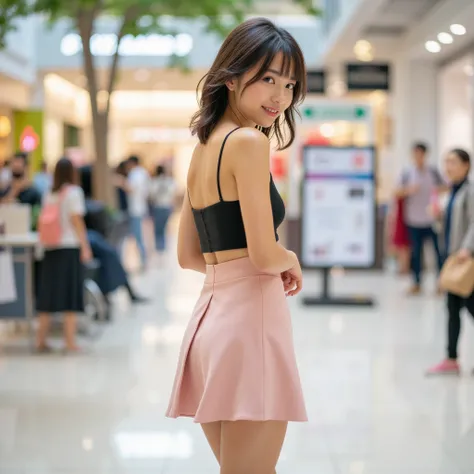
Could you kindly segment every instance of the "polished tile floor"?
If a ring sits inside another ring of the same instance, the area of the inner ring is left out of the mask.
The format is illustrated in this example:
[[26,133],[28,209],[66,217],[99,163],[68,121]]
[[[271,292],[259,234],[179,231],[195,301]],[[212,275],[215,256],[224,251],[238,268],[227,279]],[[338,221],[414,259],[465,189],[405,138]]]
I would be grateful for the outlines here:
[[[460,350],[465,372],[459,379],[425,379],[424,369],[443,355],[445,318],[442,300],[430,294],[434,282],[428,280],[425,297],[407,299],[403,293],[406,282],[391,274],[358,273],[334,276],[334,292],[367,293],[376,297],[377,305],[372,309],[304,307],[298,297],[290,301],[293,313],[295,345],[310,417],[310,423],[291,425],[278,468],[278,474],[474,474],[474,377],[469,374],[474,362],[474,327],[466,317]],[[0,474],[218,474],[216,464],[199,428],[188,419],[170,420],[164,418],[182,334],[200,288],[202,277],[178,269],[172,254],[160,263],[156,262],[146,274],[133,276],[133,284],[154,300],[150,304],[139,307],[130,306],[124,294],[118,294],[115,301],[115,320],[96,341],[83,340],[91,353],[79,356],[48,355],[39,356],[28,353],[22,339],[3,329],[0,354]],[[315,275],[308,273],[305,284],[305,294],[317,291],[319,283]]]

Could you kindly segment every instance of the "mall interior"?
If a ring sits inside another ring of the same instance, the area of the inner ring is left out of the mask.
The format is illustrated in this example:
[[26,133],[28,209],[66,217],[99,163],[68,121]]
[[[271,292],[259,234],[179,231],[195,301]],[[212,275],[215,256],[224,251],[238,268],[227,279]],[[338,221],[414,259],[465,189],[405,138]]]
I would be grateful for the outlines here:
[[[427,208],[436,197],[450,216],[458,187],[446,175],[446,164],[454,149],[474,151],[474,1],[466,0],[316,0],[322,15],[308,15],[294,0],[254,0],[253,16],[265,16],[292,34],[303,51],[307,66],[308,93],[300,108],[293,145],[282,151],[272,148],[269,162],[273,179],[286,207],[286,218],[279,229],[280,243],[297,254],[303,269],[303,291],[288,299],[295,351],[308,417],[307,423],[290,423],[276,469],[277,474],[474,474],[474,318],[462,308],[457,362],[450,349],[446,362],[447,333],[452,347],[452,297],[469,306],[470,293],[461,296],[440,282],[431,242],[420,246],[424,282],[412,287],[413,256],[405,269],[394,236],[402,203],[399,192],[414,167],[415,144],[426,145],[425,167],[444,180],[444,195],[428,189]],[[41,249],[29,206],[1,199],[2,179],[19,151],[27,155],[28,178],[32,183],[44,164],[50,174],[62,157],[68,157],[79,169],[93,168],[96,157],[95,133],[81,39],[70,21],[61,19],[50,25],[39,15],[19,19],[0,53],[0,474],[210,474],[222,472],[198,424],[188,417],[166,418],[182,340],[203,284],[203,275],[180,267],[176,252],[181,203],[186,193],[188,168],[198,139],[190,133],[189,122],[198,107],[198,82],[209,71],[223,38],[206,31],[204,19],[164,18],[175,33],[123,37],[117,81],[111,96],[107,139],[108,162],[112,170],[134,154],[152,177],[159,166],[166,168],[175,196],[164,232],[166,248],[158,248],[153,208],[141,223],[148,264],[141,266],[139,251],[122,209],[122,219],[106,237],[127,283],[106,293],[92,275],[85,278],[85,313],[78,317],[77,338],[81,351],[63,351],[61,314],[53,316],[49,352],[39,351],[34,337],[38,327],[35,302]],[[96,69],[99,105],[108,100],[107,81],[120,18],[98,17],[90,45]],[[474,233],[474,217],[466,190],[465,214],[464,231]],[[433,226],[435,239],[443,240],[441,227],[449,221],[441,217]],[[470,291],[474,289],[474,246],[465,263],[472,263]],[[169,66],[175,55],[186,59],[186,68]],[[408,252],[414,252],[415,233],[410,233]],[[257,469],[231,474],[268,474]],[[467,177],[460,186],[470,186]]]

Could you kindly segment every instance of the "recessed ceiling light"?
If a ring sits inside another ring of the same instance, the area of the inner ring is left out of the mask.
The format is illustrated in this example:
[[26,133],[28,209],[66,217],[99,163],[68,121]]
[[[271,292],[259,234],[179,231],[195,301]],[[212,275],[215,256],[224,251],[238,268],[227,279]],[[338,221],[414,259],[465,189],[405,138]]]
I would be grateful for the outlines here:
[[461,36],[466,34],[466,29],[463,25],[459,24],[454,24],[452,25],[451,25],[450,29],[453,34]]
[[442,32],[438,34],[438,39],[440,43],[445,44],[452,44],[454,40],[451,34],[444,32]]
[[425,43],[425,47],[428,52],[433,53],[439,53],[441,50],[441,46],[438,42],[434,41],[428,41]]
[[353,50],[355,55],[358,60],[363,61],[372,61],[374,56],[374,52],[373,47],[369,41],[365,40],[360,40],[356,42]]

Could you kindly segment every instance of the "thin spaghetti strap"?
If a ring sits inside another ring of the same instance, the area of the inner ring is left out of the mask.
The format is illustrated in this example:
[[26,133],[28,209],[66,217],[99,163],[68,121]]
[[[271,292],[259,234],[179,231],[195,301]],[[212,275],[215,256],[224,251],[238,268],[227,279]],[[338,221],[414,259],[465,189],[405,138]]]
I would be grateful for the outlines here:
[[240,128],[241,127],[237,127],[229,132],[225,137],[222,144],[218,160],[217,177],[217,183],[219,196],[219,200],[222,202],[223,200],[220,183],[220,173],[221,161],[224,148],[226,142],[229,136],[234,132]]

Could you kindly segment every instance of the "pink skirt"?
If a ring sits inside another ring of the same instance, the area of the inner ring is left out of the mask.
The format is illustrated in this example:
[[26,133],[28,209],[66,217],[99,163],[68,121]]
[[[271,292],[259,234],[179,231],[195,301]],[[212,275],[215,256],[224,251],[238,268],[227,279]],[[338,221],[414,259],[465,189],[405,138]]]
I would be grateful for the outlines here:
[[294,352],[291,319],[280,275],[262,273],[255,268],[248,257],[212,266],[208,266],[204,285],[184,336],[167,416],[173,418],[182,416],[193,417],[196,423],[245,420],[254,421],[308,421]]

